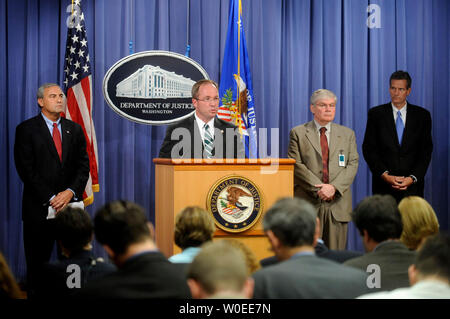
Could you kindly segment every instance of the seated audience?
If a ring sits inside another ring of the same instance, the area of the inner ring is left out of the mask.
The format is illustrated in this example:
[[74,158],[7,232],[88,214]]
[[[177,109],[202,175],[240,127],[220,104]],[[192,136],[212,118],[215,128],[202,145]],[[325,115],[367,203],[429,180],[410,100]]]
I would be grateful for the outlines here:
[[242,251],[226,240],[218,240],[220,241],[210,242],[205,244],[189,266],[187,272],[188,284],[193,298],[197,299],[216,298],[226,299],[251,298],[253,293],[253,288],[254,284],[253,279],[249,277],[247,265]]
[[[363,254],[357,251],[343,250],[337,250],[329,249],[325,244],[322,239],[319,238],[316,243],[314,247],[315,252],[316,256],[334,261],[340,263],[342,263],[350,259],[361,256]],[[266,267],[278,263],[279,261],[276,256],[271,256],[260,260],[261,267]]]
[[24,299],[25,297],[15,279],[2,253],[0,251],[0,300],[13,299]]
[[433,209],[429,203],[423,198],[416,196],[410,196],[402,199],[398,206],[402,219],[403,227],[403,231],[400,239],[409,249],[414,250],[418,249],[424,239],[429,236],[437,234],[439,231],[439,222]]
[[[402,229],[402,222],[396,201],[391,195],[375,195],[366,198],[360,202],[352,214],[352,218],[362,237],[363,244],[367,253],[363,256],[351,259],[345,262],[344,265],[351,266],[369,272],[375,276],[381,275],[379,282],[376,277],[373,277],[373,290],[391,290],[397,288],[409,286],[408,275],[408,268],[413,262],[415,256],[414,252],[409,250],[400,240]],[[372,268],[374,264],[378,268]],[[375,272],[379,269],[378,273]]]
[[[91,242],[93,238],[93,223],[88,213],[82,209],[68,206],[56,215],[55,222],[55,233],[57,242],[61,250],[62,259],[58,261],[46,263],[43,268],[36,291],[36,297],[42,297],[63,298],[75,292],[77,288],[84,287],[87,282],[105,275],[112,272],[116,271],[116,267],[112,264],[103,262],[102,258],[95,258],[92,252]],[[80,277],[74,277],[77,270],[70,265],[78,265],[80,272]],[[66,284],[68,280],[73,283],[70,285]]]
[[96,214],[94,221],[94,229],[97,240],[104,248],[119,270],[89,283],[80,292],[79,297],[84,298],[133,299],[164,298],[188,298],[190,295],[184,272],[180,270],[178,266],[168,261],[166,257],[158,250],[153,238],[153,226],[146,218],[143,208],[129,201],[114,201],[102,207]]
[[211,216],[207,211],[199,207],[194,206],[190,207],[187,207],[177,214],[175,221],[174,239],[176,245],[182,249],[181,253],[172,256],[168,259],[174,263],[190,263],[195,256],[200,250],[200,246],[204,243],[212,240],[215,229],[214,221]]
[[380,292],[363,295],[360,299],[450,299],[450,236],[446,234],[438,234],[425,240],[424,244],[418,251],[414,262],[409,268],[408,273],[411,287],[405,288],[401,288],[388,292]]
[[314,252],[314,247],[319,236],[320,230],[316,209],[307,201],[297,198],[286,198],[278,201],[267,211],[263,219],[263,226],[272,248],[280,262],[274,265],[262,269],[252,275],[255,281],[254,298],[354,298],[368,292],[366,281],[367,276],[365,272],[351,268],[324,258],[317,257]]
[[246,245],[242,242],[236,239],[230,238],[232,239],[227,239],[227,242],[239,249],[240,249],[243,254],[245,258],[248,271],[249,276],[250,275],[261,268],[261,266],[256,257],[256,256],[252,250]]

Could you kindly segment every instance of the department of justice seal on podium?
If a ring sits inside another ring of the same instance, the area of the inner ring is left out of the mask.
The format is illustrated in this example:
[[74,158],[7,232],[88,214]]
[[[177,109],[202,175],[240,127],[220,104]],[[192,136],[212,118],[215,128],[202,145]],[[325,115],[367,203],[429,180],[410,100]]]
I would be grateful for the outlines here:
[[262,193],[255,183],[242,176],[233,175],[227,176],[217,181],[211,188],[207,197],[207,209],[211,212],[218,227],[228,232],[242,232],[252,227],[258,220],[262,212],[263,202]]

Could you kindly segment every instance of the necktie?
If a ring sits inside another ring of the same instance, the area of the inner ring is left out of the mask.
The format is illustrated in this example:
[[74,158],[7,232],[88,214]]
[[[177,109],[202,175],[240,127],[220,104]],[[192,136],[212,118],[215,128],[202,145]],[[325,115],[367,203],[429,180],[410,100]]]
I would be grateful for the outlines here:
[[213,138],[210,133],[209,130],[209,126],[210,125],[206,124],[204,126],[204,146],[205,150],[206,158],[212,158],[213,142]]
[[329,152],[327,138],[325,133],[326,129],[325,127],[321,127],[320,130],[320,141],[322,153],[323,174],[323,178],[322,180],[325,184],[329,183],[328,161]]
[[52,134],[55,146],[59,156],[60,160],[61,162],[62,160],[62,147],[61,136],[57,126],[57,123],[53,123],[53,134]]
[[397,113],[396,127],[398,138],[399,144],[403,143],[402,142],[402,137],[404,130],[404,124],[401,116],[401,112],[399,110]]

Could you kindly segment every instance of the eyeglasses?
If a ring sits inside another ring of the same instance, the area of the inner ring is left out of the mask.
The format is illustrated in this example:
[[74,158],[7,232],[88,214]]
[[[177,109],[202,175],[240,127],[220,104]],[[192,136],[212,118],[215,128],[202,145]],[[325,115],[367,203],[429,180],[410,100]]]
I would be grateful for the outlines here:
[[330,107],[331,108],[335,108],[336,104],[334,103],[330,104],[326,104],[320,103],[321,104],[316,104],[317,107],[322,108]]
[[207,97],[205,99],[201,99],[195,98],[196,100],[208,103],[215,102],[213,103],[218,103],[220,101],[219,97],[213,97],[215,98]]

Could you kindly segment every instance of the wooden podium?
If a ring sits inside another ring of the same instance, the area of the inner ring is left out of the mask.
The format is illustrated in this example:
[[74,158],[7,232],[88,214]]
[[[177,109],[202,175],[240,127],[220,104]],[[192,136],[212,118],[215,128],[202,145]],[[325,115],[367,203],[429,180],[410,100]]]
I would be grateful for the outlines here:
[[258,259],[274,255],[270,250],[270,245],[263,231],[262,220],[265,211],[280,197],[293,197],[293,176],[295,159],[234,159],[230,160],[190,159],[186,160],[180,159],[168,159],[154,158],[155,167],[155,223],[156,243],[160,250],[168,257],[181,251],[174,243],[174,225],[175,217],[185,206],[199,206],[207,209],[208,195],[215,184],[220,180],[229,176],[240,176],[250,180],[261,192],[261,214],[258,220],[248,229],[242,232],[234,232],[224,231],[218,227],[213,238],[234,238],[243,242],[252,249]]

